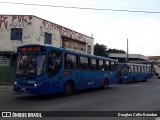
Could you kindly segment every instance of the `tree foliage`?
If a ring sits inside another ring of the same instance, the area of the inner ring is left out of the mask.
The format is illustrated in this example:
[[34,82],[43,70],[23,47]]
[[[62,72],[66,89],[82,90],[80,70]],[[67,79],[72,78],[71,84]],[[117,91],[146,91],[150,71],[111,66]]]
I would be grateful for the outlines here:
[[101,45],[97,43],[94,45],[94,54],[98,56],[102,56],[107,57],[108,56],[107,51],[108,47],[105,45],[101,44]]
[[126,54],[127,53],[123,50],[113,49],[108,49],[108,48],[106,45],[102,44],[98,44],[97,42],[94,46],[94,54],[98,56],[108,57],[109,53],[122,53]]
[[127,53],[123,50],[113,49],[108,49],[107,53],[122,53],[126,54]]

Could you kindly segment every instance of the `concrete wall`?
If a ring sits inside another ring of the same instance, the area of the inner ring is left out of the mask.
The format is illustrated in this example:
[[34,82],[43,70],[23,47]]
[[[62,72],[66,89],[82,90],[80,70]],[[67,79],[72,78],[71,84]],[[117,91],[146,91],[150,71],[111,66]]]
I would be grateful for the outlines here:
[[[71,39],[83,42],[87,43],[86,44],[86,53],[87,51],[87,47],[88,45],[91,46],[91,54],[93,54],[94,46],[94,39],[85,35],[82,34],[69,29],[56,24],[43,19],[39,18],[35,16],[29,15],[0,15],[0,51],[16,51],[17,47],[21,45],[28,44],[44,44],[44,35],[45,33],[49,33],[52,34],[52,45],[58,47],[62,47],[62,37],[64,37],[71,38]],[[11,40],[11,28],[21,28],[23,29],[22,40]]]

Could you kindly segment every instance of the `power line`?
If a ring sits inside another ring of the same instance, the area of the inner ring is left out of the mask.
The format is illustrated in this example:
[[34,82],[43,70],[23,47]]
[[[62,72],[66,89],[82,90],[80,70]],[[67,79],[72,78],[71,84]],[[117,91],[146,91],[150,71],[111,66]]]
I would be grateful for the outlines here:
[[83,7],[69,6],[63,6],[49,5],[34,4],[22,3],[8,2],[0,2],[0,3],[5,4],[14,4],[25,5],[34,6],[49,7],[65,8],[72,9],[76,9],[89,10],[104,11],[108,11],[121,12],[125,12],[140,13],[146,13],[155,14],[159,14],[160,12],[160,11],[151,11],[139,10],[135,10],[121,9],[116,9],[102,8],[97,8]]

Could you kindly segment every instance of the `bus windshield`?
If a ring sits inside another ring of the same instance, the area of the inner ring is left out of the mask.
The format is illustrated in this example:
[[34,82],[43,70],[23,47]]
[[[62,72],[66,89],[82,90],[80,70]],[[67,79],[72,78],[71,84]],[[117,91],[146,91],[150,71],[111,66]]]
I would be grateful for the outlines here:
[[17,59],[17,63],[16,74],[25,75],[40,75],[45,74],[46,70],[46,55],[39,55],[35,54],[27,55],[22,54],[24,55],[18,55]]

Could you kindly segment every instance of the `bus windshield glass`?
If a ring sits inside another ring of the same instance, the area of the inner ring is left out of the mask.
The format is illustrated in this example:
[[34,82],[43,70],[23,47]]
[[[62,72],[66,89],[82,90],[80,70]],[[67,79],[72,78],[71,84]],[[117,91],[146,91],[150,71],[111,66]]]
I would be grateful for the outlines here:
[[40,75],[45,74],[46,70],[46,55],[40,55],[34,54],[30,55],[26,55],[22,54],[24,55],[18,55],[17,62],[16,74],[25,75]]

